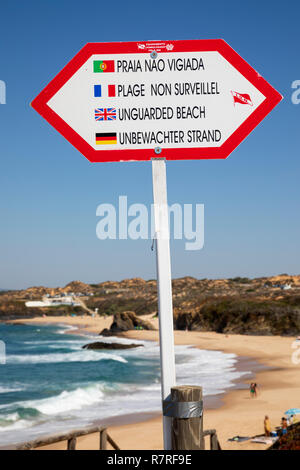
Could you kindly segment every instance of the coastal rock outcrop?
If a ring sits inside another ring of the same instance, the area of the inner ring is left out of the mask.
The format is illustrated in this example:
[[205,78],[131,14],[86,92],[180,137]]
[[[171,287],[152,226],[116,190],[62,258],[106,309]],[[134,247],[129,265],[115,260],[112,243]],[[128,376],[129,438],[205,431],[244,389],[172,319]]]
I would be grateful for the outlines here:
[[200,331],[211,331],[228,334],[269,335],[298,336],[300,332],[300,299],[292,298],[287,302],[271,301],[267,300],[261,301],[255,301],[247,299],[234,299],[226,297],[207,301],[200,307],[192,311],[180,312],[174,312],[174,328],[179,330]]
[[143,320],[139,317],[132,311],[127,311],[123,312],[114,314],[113,322],[109,330],[107,329],[102,330],[100,334],[102,336],[108,336],[127,331],[132,330],[139,328],[146,330],[154,330],[154,328],[150,322]]
[[98,342],[94,342],[96,343],[91,343],[83,346],[82,349],[93,350],[104,350],[102,349],[109,350],[116,350],[131,349],[140,347],[144,347],[143,346],[142,344],[130,344],[112,343]]

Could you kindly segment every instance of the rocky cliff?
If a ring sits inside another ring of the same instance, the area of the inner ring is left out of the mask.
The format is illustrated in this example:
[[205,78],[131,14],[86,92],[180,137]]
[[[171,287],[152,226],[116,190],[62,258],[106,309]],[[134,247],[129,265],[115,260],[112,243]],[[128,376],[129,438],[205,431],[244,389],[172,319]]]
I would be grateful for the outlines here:
[[[197,279],[190,276],[172,280],[175,328],[202,331],[214,331],[230,333],[300,335],[299,319],[300,299],[300,276],[283,275],[251,279],[240,277],[229,279]],[[53,288],[35,287],[18,291],[0,292],[0,320],[15,317],[34,317],[46,315],[86,314],[81,307],[25,308],[26,300],[39,300],[45,294],[53,295],[73,292],[80,295],[89,309],[97,311],[99,315],[114,315],[113,332],[122,331],[139,327],[150,328],[143,324],[145,314],[157,315],[157,298],[156,281],[133,278],[119,282],[111,281],[95,284],[86,284],[75,280],[64,287]]]

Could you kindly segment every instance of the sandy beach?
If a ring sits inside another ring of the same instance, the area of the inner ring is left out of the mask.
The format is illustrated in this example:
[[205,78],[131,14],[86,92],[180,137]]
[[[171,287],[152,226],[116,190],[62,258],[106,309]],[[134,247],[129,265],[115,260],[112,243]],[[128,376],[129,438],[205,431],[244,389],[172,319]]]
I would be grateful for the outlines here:
[[[251,399],[247,388],[243,389],[235,389],[223,396],[221,405],[214,409],[205,409],[204,416],[204,429],[216,428],[222,449],[239,450],[266,450],[266,445],[252,443],[248,441],[242,443],[228,442],[229,438],[237,435],[244,436],[254,436],[263,433],[263,422],[265,414],[269,415],[273,429],[279,424],[285,410],[300,406],[300,366],[292,363],[292,344],[295,339],[291,337],[226,335],[208,332],[175,331],[175,345],[192,345],[201,349],[222,351],[228,353],[233,353],[240,357],[255,360],[262,366],[255,374],[255,380],[260,388],[257,398]],[[109,426],[108,432],[123,450],[128,449],[150,449],[157,450],[162,449],[162,428],[161,415],[148,420],[146,415],[139,423],[133,416],[126,421],[132,421],[124,425],[124,419],[120,418],[117,424]],[[70,325],[77,329],[72,331],[78,333],[85,331],[97,334],[104,328],[109,328],[113,317],[92,318],[88,316],[81,317],[49,317],[15,322],[20,323],[36,323],[43,324],[58,323]],[[158,331],[137,330],[126,332],[122,336],[133,339],[158,341],[159,337]],[[78,449],[96,449],[99,441],[98,435],[89,435],[78,440]],[[46,448],[54,449],[65,449],[66,443],[60,443]],[[157,319],[152,322],[157,329]]]

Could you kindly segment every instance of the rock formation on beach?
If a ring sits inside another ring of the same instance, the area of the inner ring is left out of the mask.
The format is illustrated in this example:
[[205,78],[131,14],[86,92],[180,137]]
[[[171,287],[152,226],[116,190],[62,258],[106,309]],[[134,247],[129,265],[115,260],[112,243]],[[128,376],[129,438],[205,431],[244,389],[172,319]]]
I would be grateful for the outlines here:
[[142,344],[131,344],[115,343],[95,342],[83,346],[82,349],[93,350],[104,350],[102,349],[109,350],[118,350],[131,349],[140,347],[144,347],[143,346]]
[[129,311],[124,311],[126,312],[116,313],[113,318],[113,322],[109,330],[105,329],[99,334],[103,336],[108,336],[138,328],[146,330],[153,330],[154,328],[150,322],[146,321],[139,317],[133,312]]

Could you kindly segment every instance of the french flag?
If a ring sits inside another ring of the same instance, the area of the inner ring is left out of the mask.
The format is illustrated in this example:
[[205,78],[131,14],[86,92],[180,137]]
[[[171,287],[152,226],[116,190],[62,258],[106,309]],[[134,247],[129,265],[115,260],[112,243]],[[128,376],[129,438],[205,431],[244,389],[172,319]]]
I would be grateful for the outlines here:
[[115,85],[109,85],[105,86],[97,84],[98,85],[94,85],[94,97],[114,97],[116,96]]

